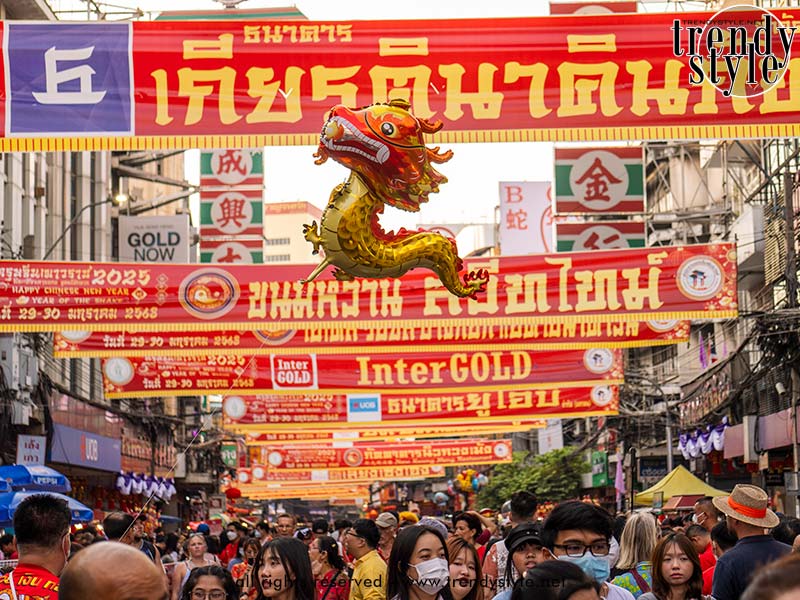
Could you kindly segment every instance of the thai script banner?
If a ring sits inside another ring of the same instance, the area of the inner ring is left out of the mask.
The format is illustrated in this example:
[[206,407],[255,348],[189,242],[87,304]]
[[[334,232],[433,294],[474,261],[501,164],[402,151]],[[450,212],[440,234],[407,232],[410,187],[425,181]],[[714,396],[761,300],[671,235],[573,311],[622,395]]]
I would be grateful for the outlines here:
[[307,487],[288,487],[282,486],[273,488],[260,486],[244,486],[240,489],[242,496],[254,500],[280,500],[293,499],[326,501],[326,503],[333,506],[362,505],[364,501],[370,498],[369,488],[363,484],[356,487],[325,487],[318,489]]
[[[582,15],[503,19],[322,22],[257,21],[94,23],[30,23],[2,22],[6,93],[0,116],[0,151],[111,150],[158,148],[228,148],[317,143],[323,117],[335,103],[358,107],[400,96],[410,100],[417,117],[443,120],[445,127],[437,141],[454,142],[773,137],[798,135],[800,118],[794,83],[799,61],[794,59],[780,84],[755,97],[723,97],[711,84],[691,85],[690,53],[675,48],[673,22],[706,24],[713,13]],[[688,43],[685,28],[680,44]]]
[[623,348],[674,344],[689,341],[689,321],[564,322],[555,320],[550,323],[523,325],[484,325],[411,327],[407,326],[329,329],[323,328],[277,331],[239,331],[143,332],[133,331],[109,332],[68,331],[54,333],[54,356],[61,358],[91,357],[95,358],[161,356],[191,357],[205,355],[334,354],[372,353],[377,354],[396,353],[398,344],[412,343],[416,351],[532,350],[581,349],[592,347]]
[[735,245],[721,244],[470,259],[465,261],[465,270],[487,269],[490,274],[487,291],[474,300],[455,298],[431,272],[417,268],[400,279],[336,281],[329,272],[308,285],[299,283],[314,267],[288,265],[254,269],[248,265],[212,266],[153,264],[0,261],[0,331],[118,331],[122,329],[143,331],[252,330],[393,326],[430,327],[437,325],[525,325],[550,323],[557,317],[561,322],[727,318],[737,316]]
[[182,359],[170,357],[112,358],[103,360],[104,391],[107,398],[246,394],[305,395],[310,389],[346,393],[356,389],[362,392],[403,389],[440,391],[471,389],[508,389],[527,384],[598,382],[621,383],[623,374],[622,351],[602,348],[581,351],[503,351],[460,353],[447,352],[393,355],[327,355],[213,356]]
[[466,466],[482,464],[494,464],[512,462],[511,440],[493,440],[477,438],[463,438],[456,440],[418,441],[411,443],[380,443],[358,444],[348,448],[322,447],[280,447],[272,449],[268,454],[269,470],[285,470],[306,471],[312,469],[325,469],[329,471],[398,466]]
[[249,468],[241,468],[237,470],[237,486],[269,483],[283,485],[287,484],[300,486],[305,484],[309,485],[332,484],[363,481],[371,483],[378,480],[420,479],[445,477],[444,465],[415,465],[372,467],[355,467],[345,470],[326,469],[292,470],[274,468],[269,461],[283,460],[283,455],[265,447],[261,453],[263,459]]
[[357,428],[379,424],[398,427],[404,425],[486,424],[496,421],[505,421],[613,415],[618,412],[618,389],[616,385],[603,384],[582,386],[577,383],[564,383],[557,386],[515,385],[510,389],[477,391],[473,388],[447,393],[436,390],[424,393],[393,390],[389,393],[369,394],[360,389],[355,393],[297,397],[287,396],[228,396],[223,403],[224,425],[234,430],[275,431],[282,429]]
[[327,444],[351,441],[393,441],[447,437],[478,437],[496,434],[505,434],[543,428],[547,425],[545,420],[496,421],[482,427],[479,422],[464,424],[453,424],[434,426],[419,425],[388,427],[378,424],[352,424],[346,429],[326,429],[327,425],[313,426],[299,425],[292,429],[263,426],[256,429],[252,427],[241,427],[225,424],[225,430],[244,435],[246,443],[252,450],[262,446],[285,445]]

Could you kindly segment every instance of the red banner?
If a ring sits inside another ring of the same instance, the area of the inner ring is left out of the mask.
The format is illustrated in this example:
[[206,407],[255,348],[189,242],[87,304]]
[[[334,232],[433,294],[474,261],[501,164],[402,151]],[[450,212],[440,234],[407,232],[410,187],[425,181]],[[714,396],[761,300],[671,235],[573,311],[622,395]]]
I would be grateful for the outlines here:
[[555,320],[550,323],[523,325],[472,325],[461,327],[434,325],[425,328],[403,326],[393,327],[376,326],[367,328],[334,330],[325,328],[280,331],[158,332],[122,331],[118,333],[78,331],[54,333],[54,356],[61,358],[95,357],[192,356],[224,354],[229,355],[310,354],[396,353],[398,343],[413,343],[416,352],[461,351],[586,349],[592,347],[623,348],[675,344],[689,341],[689,321],[565,322]]
[[[519,18],[333,22],[241,21],[98,23],[3,23],[4,81],[8,90],[2,108],[0,151],[101,150],[234,147],[317,143],[323,117],[334,103],[360,107],[400,95],[411,100],[416,116],[444,121],[444,132],[437,141],[455,142],[772,137],[800,135],[795,61],[779,85],[756,97],[725,97],[709,85],[692,85],[687,26],[696,24],[698,33],[713,13],[582,15]],[[59,77],[79,75],[57,70],[59,55],[79,43],[81,56],[68,55],[75,68],[97,74],[77,91],[60,91]],[[673,43],[675,20],[684,25],[679,49]],[[791,18],[792,13],[778,10],[777,18]]]
[[483,426],[477,423],[431,426],[421,425],[385,427],[380,424],[358,424],[352,423],[345,429],[326,429],[327,425],[313,426],[298,425],[291,429],[268,426],[256,428],[225,424],[225,430],[244,434],[246,443],[252,447],[280,445],[313,445],[337,443],[344,441],[378,441],[395,442],[404,440],[449,437],[478,437],[497,434],[528,431],[546,427],[546,420],[520,420],[516,421],[499,421]]
[[288,484],[292,486],[336,484],[347,482],[372,482],[382,480],[391,480],[437,478],[445,477],[444,465],[418,465],[367,467],[355,467],[345,470],[329,469],[297,470],[275,469],[268,460],[283,460],[283,454],[272,454],[275,450],[266,448],[260,453],[264,459],[259,463],[254,463],[251,468],[241,468],[237,470],[237,486],[264,484]]
[[345,394],[358,389],[359,393],[398,389],[447,391],[454,390],[513,389],[525,385],[569,382],[573,385],[590,382],[622,383],[623,368],[621,350],[590,349],[583,351],[504,351],[460,353],[425,353],[394,356],[382,355],[329,356],[303,355],[282,356],[278,355],[248,357],[223,355],[185,359],[167,357],[113,358],[103,360],[104,391],[107,398],[174,396],[190,396],[208,394],[253,394],[306,395],[310,389]]
[[348,448],[294,447],[280,447],[272,449],[267,453],[269,471],[280,470],[306,471],[312,469],[325,469],[329,471],[404,466],[460,466],[464,467],[473,465],[506,463],[512,460],[511,441],[474,438],[453,440],[419,441],[411,443],[394,444],[386,443],[355,444]]
[[406,425],[444,425],[471,424],[475,426],[496,422],[553,418],[599,416],[616,414],[618,410],[618,386],[606,384],[579,386],[576,382],[555,386],[517,385],[507,390],[476,391],[472,389],[451,393],[435,392],[422,393],[396,392],[373,394],[360,393],[311,396],[306,396],[299,402],[297,397],[263,396],[248,397],[228,396],[223,403],[224,424],[233,430],[270,431],[304,429],[308,430],[346,428],[360,429],[368,424],[398,427]]
[[336,281],[329,272],[308,285],[298,283],[313,267],[290,265],[254,269],[249,265],[220,266],[108,263],[65,263],[14,261],[0,261],[0,331],[150,331],[245,330],[321,328],[331,329],[409,326],[423,329],[438,326],[551,324],[555,318],[562,322],[728,318],[737,316],[735,245],[719,244],[472,259],[465,261],[465,271],[484,268],[491,274],[486,292],[476,300],[457,299],[427,270],[415,270],[398,279]]

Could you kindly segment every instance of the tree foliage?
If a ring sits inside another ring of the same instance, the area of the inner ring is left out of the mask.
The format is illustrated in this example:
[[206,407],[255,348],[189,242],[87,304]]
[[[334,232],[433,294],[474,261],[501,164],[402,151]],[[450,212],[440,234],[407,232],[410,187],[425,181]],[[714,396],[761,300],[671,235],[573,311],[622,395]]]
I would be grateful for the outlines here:
[[540,455],[533,456],[525,452],[515,452],[511,463],[495,466],[487,484],[478,494],[478,503],[480,508],[489,507],[499,510],[504,502],[510,499],[514,493],[523,490],[534,492],[540,502],[547,501],[559,502],[563,500],[578,497],[582,474],[588,472],[591,468],[582,453],[576,452],[574,448],[563,448]]

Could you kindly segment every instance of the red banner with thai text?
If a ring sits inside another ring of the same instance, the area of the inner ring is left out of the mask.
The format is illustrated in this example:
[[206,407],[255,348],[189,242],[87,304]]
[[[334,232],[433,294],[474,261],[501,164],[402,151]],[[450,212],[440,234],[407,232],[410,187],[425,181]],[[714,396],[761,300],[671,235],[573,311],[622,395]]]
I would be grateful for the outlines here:
[[107,398],[177,396],[190,396],[208,394],[250,394],[305,395],[311,390],[345,393],[403,389],[444,391],[453,390],[513,389],[528,384],[542,384],[594,382],[621,383],[623,374],[622,350],[594,348],[583,351],[505,351],[458,353],[430,353],[389,355],[323,355],[217,356],[181,359],[172,357],[112,358],[103,360],[104,391]]
[[283,460],[283,456],[280,452],[267,448],[258,448],[258,460],[254,462],[250,468],[237,469],[236,486],[264,484],[319,485],[364,481],[370,483],[380,480],[420,479],[445,477],[444,465],[416,465],[369,467],[355,467],[345,470],[327,469],[301,470],[273,468],[269,460]]
[[[317,143],[324,114],[336,103],[358,107],[400,96],[410,100],[417,117],[442,120],[445,126],[437,141],[451,142],[731,138],[794,136],[800,134],[800,111],[795,93],[798,59],[792,60],[779,85],[752,97],[725,96],[710,85],[692,84],[685,26],[677,48],[673,40],[675,23],[705,25],[712,12],[671,14],[579,15],[519,18],[325,22],[292,21],[140,21],[132,23],[2,23],[5,70],[0,74],[8,90],[0,114],[0,151],[102,150],[237,147]],[[57,68],[60,55],[66,52],[71,65],[77,72]],[[792,11],[776,10],[776,16],[794,24]],[[97,73],[85,79],[81,72]]]
[[314,267],[294,265],[254,268],[242,264],[227,267],[171,264],[79,263],[0,261],[0,331],[181,331],[280,330],[312,328],[333,329],[408,326],[426,330],[441,325],[523,325],[565,322],[725,318],[737,316],[735,245],[721,244],[466,259],[465,270],[486,269],[491,274],[487,289],[477,300],[455,298],[429,270],[416,269],[397,279],[338,281],[328,272],[309,284],[298,283]]
[[483,424],[521,420],[612,415],[618,412],[618,389],[616,385],[600,384],[594,385],[560,384],[556,387],[544,385],[538,387],[534,385],[514,385],[511,389],[476,391],[470,389],[448,393],[434,391],[422,393],[393,390],[387,393],[365,395],[359,388],[358,393],[306,396],[301,399],[290,396],[228,396],[223,402],[224,427],[237,431],[252,431],[257,432],[302,429],[306,430],[348,428],[358,430],[368,424],[400,427],[406,425]]
[[346,428],[329,429],[327,425],[299,425],[291,429],[280,427],[262,426],[257,429],[226,424],[224,430],[243,434],[247,445],[252,447],[282,445],[312,445],[336,443],[344,441],[391,441],[395,442],[404,440],[449,437],[480,437],[489,435],[528,431],[546,427],[546,420],[512,420],[492,422],[484,426],[477,422],[464,424],[392,426],[370,423],[364,424],[352,423]]
[[404,466],[463,466],[512,462],[511,440],[493,440],[477,438],[464,438],[455,440],[436,440],[397,444],[385,443],[354,444],[348,448],[298,446],[294,447],[279,447],[270,450],[267,455],[269,470],[285,470],[306,471],[311,469],[346,470],[357,468],[370,468]]
[[146,332],[134,331],[108,332],[58,332],[54,334],[54,356],[61,358],[100,357],[189,356],[226,354],[230,355],[307,354],[397,353],[397,344],[413,343],[416,351],[423,352],[448,350],[452,351],[491,350],[536,350],[577,349],[593,347],[622,348],[676,344],[689,341],[689,321],[565,322],[554,320],[550,323],[503,325],[437,326],[422,328],[404,326],[331,329],[323,328],[277,331],[228,331]]

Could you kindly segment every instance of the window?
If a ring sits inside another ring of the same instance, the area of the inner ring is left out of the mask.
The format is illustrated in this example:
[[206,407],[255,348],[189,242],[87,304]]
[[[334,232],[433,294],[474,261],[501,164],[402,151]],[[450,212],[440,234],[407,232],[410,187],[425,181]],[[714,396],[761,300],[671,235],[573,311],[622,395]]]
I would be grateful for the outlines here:
[[264,255],[264,263],[285,262],[289,262],[292,256],[288,254],[282,254],[280,255]]

